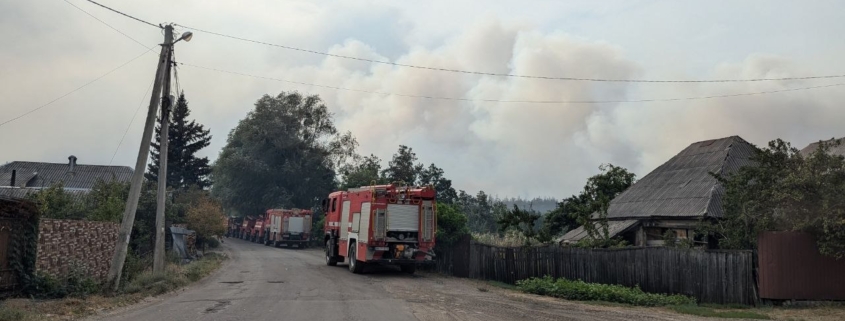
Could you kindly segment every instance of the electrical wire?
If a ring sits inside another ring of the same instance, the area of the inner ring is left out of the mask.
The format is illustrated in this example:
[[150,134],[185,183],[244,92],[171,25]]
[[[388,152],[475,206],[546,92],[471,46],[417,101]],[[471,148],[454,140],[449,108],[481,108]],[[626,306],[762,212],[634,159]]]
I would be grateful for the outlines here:
[[227,38],[248,42],[291,50],[326,56],[394,66],[437,71],[476,75],[486,76],[509,77],[533,79],[575,81],[602,82],[645,83],[716,83],[739,82],[785,81],[792,80],[807,80],[841,78],[845,78],[845,74],[815,76],[793,77],[769,78],[733,79],[693,80],[688,80],[672,79],[668,80],[652,79],[619,79],[597,78],[573,77],[560,77],[498,73],[464,70],[407,64],[342,55],[276,44],[250,39],[210,31],[178,24],[173,24],[188,29]]
[[434,100],[469,101],[503,103],[549,104],[607,104],[630,103],[660,102],[709,99],[733,97],[759,95],[824,88],[841,86],[845,86],[845,83],[840,83],[825,85],[777,90],[745,93],[720,95],[673,98],[648,99],[630,100],[509,100],[487,99],[479,99],[456,97],[447,97],[423,95],[406,94],[385,92],[354,89],[342,87],[309,83],[255,75],[201,66],[180,62],[179,64],[191,67],[213,71],[255,78],[302,85],[339,90],[373,94],[404,97]]
[[0,126],[2,126],[16,120],[26,116],[34,112],[50,105],[57,101],[62,99],[92,84],[114,72],[133,62],[138,59],[147,54],[150,50],[145,50],[144,52],[128,61],[111,70],[88,82],[79,87],[76,88],[40,106],[26,112],[18,116],[0,123]]
[[122,35],[135,42],[141,46],[148,49],[148,50],[152,50],[152,48],[146,45],[134,38],[121,31],[95,16],[79,7],[67,0],[63,1],[96,20]]
[[111,11],[119,14],[129,18],[140,22],[157,28],[164,29],[160,26],[152,23],[133,16],[127,14],[99,3],[91,0],[86,0],[89,2]]
[[136,110],[133,114],[133,116],[128,124],[126,129],[121,138],[117,146],[109,163],[109,166],[111,166],[118,152],[121,145],[129,131],[134,121],[137,116],[138,112],[142,107],[146,97],[146,95],[151,89],[155,82],[155,78],[150,84],[143,94],[140,102]]

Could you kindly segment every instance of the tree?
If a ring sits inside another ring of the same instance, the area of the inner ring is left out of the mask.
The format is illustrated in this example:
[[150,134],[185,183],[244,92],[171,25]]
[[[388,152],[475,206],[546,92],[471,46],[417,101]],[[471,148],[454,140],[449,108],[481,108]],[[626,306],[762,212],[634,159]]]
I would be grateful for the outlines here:
[[226,219],[221,205],[216,201],[208,197],[204,197],[197,200],[195,204],[188,209],[186,217],[188,228],[195,231],[199,240],[204,244],[206,239],[216,236],[220,236],[224,234],[226,229],[225,223]]
[[374,183],[378,184],[385,183],[385,179],[381,178],[379,174],[381,170],[381,160],[376,156],[371,154],[370,156],[364,157],[357,157],[353,164],[348,164],[343,167],[341,171],[341,189],[345,189],[363,186],[368,186]]
[[436,238],[437,242],[436,247],[440,249],[448,248],[463,237],[469,234],[469,230],[467,226],[467,217],[462,213],[456,205],[441,203],[436,203],[437,223],[437,227]]
[[288,207],[309,208],[313,205],[314,197],[324,197],[338,185],[335,179],[337,169],[354,154],[357,143],[350,133],[338,134],[328,109],[317,96],[304,96],[296,92],[288,93],[283,92],[275,96],[264,95],[255,103],[255,107],[229,134],[227,142],[213,167],[214,184],[211,193],[221,200],[224,206],[239,216],[262,213],[269,208]]
[[636,176],[624,168],[608,164],[604,164],[599,167],[601,173],[589,178],[583,190],[574,201],[566,204],[567,208],[562,209],[584,228],[589,236],[580,242],[582,246],[591,247],[612,247],[620,244],[619,240],[612,239],[609,234],[607,220],[607,213],[611,200],[623,192],[635,182]]
[[466,214],[468,221],[468,227],[471,232],[480,233],[495,233],[497,229],[496,219],[508,210],[504,203],[495,201],[491,198],[483,191],[479,191],[475,197],[462,190],[458,192],[456,204],[462,213]]
[[64,185],[60,182],[49,187],[27,195],[27,199],[36,202],[39,212],[43,218],[64,219],[74,219],[78,220],[84,218],[86,210],[84,203],[79,201],[74,194],[70,193],[64,189]]
[[509,230],[514,230],[524,236],[525,242],[525,246],[530,246],[534,240],[541,243],[549,242],[551,239],[550,235],[544,230],[535,230],[535,223],[543,217],[538,213],[530,209],[520,209],[517,205],[513,205],[513,210],[507,211],[502,216],[498,218],[497,222],[500,232],[505,232]]
[[93,221],[120,222],[125,206],[125,201],[129,193],[129,184],[126,182],[98,180],[95,184],[92,189],[85,197],[86,208],[88,208],[86,218]]
[[560,201],[555,209],[544,216],[543,221],[543,228],[545,232],[552,236],[558,236],[571,230],[578,227],[577,217],[577,213],[581,207],[585,205],[585,198],[574,195]]
[[[210,144],[211,138],[210,131],[205,129],[203,125],[187,119],[190,114],[187,101],[183,93],[181,93],[172,112],[172,120],[169,126],[168,139],[167,186],[179,189],[185,189],[191,186],[196,186],[203,188],[210,186],[209,176],[211,172],[208,157],[197,157],[196,153]],[[156,138],[151,144],[151,156],[152,160],[148,166],[148,172],[144,175],[148,180],[157,181],[160,163],[161,117],[155,130]]]
[[787,142],[777,139],[769,143],[767,148],[757,150],[751,159],[754,165],[742,167],[735,173],[728,175],[713,174],[723,184],[725,191],[723,200],[725,212],[720,220],[703,225],[704,232],[718,235],[720,248],[739,249],[756,249],[757,234],[766,231],[800,231],[809,233],[815,237],[821,253],[834,258],[845,258],[845,197],[845,157],[828,154],[831,143],[821,142],[818,149],[805,158]]
[[416,184],[418,175],[423,169],[423,164],[415,164],[417,161],[417,156],[410,147],[404,145],[400,145],[398,152],[394,154],[392,159],[389,163],[387,168],[382,171],[382,176],[390,182],[395,182],[400,181],[406,184],[411,185]]
[[437,202],[451,204],[457,202],[457,193],[452,186],[452,181],[444,177],[444,170],[431,163],[428,168],[422,168],[421,166],[417,176],[418,180],[417,185],[424,186],[430,185],[434,187],[437,193]]

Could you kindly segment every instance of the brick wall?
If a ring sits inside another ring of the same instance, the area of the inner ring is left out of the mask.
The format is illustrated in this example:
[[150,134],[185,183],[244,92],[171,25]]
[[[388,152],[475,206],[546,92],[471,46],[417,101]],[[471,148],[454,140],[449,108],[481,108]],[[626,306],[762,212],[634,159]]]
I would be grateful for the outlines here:
[[118,223],[51,219],[40,219],[39,228],[36,267],[36,271],[59,277],[67,274],[73,268],[80,268],[85,274],[100,280],[105,280],[109,269],[117,238],[119,227]]

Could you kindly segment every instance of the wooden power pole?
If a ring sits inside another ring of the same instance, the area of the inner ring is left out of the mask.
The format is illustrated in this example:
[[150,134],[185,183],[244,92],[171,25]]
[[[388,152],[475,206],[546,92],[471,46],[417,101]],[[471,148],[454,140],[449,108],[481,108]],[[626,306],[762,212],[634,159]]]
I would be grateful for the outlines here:
[[165,40],[162,46],[152,91],[150,103],[140,144],[139,151],[130,185],[130,191],[125,205],[125,209],[119,232],[114,254],[107,277],[107,283],[111,286],[113,291],[118,291],[122,270],[124,265],[139,199],[150,147],[152,134],[154,129],[156,115],[161,97],[162,83],[165,69],[170,63],[169,52],[173,41],[172,26],[165,26]]
[[[161,110],[161,123],[159,147],[159,170],[157,182],[156,234],[153,261],[153,274],[159,274],[164,273],[165,261],[165,211],[167,183],[168,146],[170,109],[173,105],[173,100],[170,96],[171,75],[173,47],[172,41],[170,42],[169,49],[167,56],[167,64],[165,68],[165,72],[163,88],[163,96]],[[168,25],[165,31],[172,34],[172,26]]]

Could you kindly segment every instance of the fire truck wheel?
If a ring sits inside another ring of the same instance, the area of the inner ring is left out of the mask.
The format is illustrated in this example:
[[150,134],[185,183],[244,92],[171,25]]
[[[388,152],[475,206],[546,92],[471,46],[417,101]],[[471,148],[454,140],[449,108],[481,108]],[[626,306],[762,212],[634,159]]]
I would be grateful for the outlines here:
[[402,272],[410,274],[414,274],[416,269],[416,266],[412,264],[406,264],[400,266]]
[[362,273],[363,269],[363,262],[358,261],[357,258],[356,247],[354,244],[350,247],[349,256],[349,269],[352,273],[357,274],[358,274]]
[[336,266],[338,262],[336,258],[333,254],[331,250],[331,243],[330,245],[331,240],[327,241],[326,242],[326,264],[329,266]]

